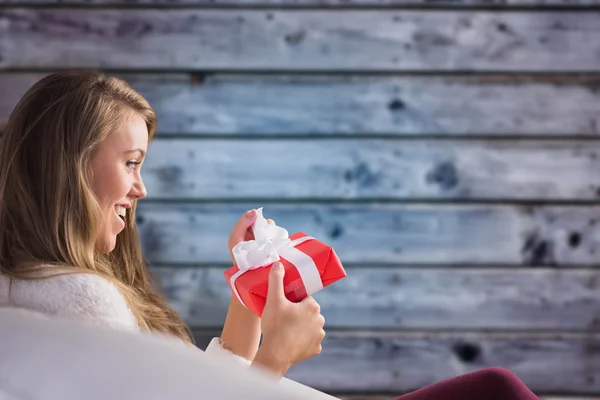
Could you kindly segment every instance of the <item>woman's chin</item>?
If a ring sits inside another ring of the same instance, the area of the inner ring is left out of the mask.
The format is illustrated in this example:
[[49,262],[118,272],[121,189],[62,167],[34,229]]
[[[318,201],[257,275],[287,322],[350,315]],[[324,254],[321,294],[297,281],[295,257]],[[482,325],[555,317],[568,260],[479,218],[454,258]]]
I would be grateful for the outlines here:
[[110,235],[110,237],[103,240],[97,241],[96,244],[95,249],[96,253],[105,254],[112,252],[116,246],[116,235]]

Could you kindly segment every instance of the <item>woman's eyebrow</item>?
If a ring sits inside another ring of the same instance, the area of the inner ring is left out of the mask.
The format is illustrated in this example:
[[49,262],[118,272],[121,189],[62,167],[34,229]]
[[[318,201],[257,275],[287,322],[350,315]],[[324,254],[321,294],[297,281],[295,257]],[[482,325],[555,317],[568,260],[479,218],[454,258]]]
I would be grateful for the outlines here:
[[124,152],[126,154],[134,153],[135,152],[139,152],[143,158],[144,156],[145,158],[146,152],[140,148],[136,148],[138,149],[129,150]]

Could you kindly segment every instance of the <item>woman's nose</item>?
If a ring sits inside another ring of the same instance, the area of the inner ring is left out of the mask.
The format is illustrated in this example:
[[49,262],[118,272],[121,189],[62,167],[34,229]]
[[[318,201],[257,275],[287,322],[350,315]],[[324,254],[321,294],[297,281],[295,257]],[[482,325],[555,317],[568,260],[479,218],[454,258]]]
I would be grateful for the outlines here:
[[134,183],[130,192],[130,196],[133,197],[138,200],[145,198],[147,195],[147,191],[145,186],[141,178],[135,182]]

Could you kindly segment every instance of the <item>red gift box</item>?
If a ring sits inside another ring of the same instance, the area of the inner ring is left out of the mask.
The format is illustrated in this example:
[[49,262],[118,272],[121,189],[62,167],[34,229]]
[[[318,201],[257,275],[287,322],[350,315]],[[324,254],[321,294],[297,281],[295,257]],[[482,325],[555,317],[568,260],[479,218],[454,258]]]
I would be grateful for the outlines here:
[[[272,263],[270,265],[247,271],[235,279],[235,287],[245,306],[261,318],[268,291],[268,280]],[[340,261],[333,248],[313,238],[295,246],[296,249],[309,256],[317,267],[322,282],[322,286],[325,287],[345,277],[346,273]],[[281,256],[280,261],[285,268],[284,285],[285,296],[292,302],[297,302],[303,299],[308,295],[299,272],[293,264]],[[224,274],[233,293],[236,293],[231,284],[231,278],[240,270],[235,265],[225,271]],[[292,241],[309,235],[299,232],[289,237]]]

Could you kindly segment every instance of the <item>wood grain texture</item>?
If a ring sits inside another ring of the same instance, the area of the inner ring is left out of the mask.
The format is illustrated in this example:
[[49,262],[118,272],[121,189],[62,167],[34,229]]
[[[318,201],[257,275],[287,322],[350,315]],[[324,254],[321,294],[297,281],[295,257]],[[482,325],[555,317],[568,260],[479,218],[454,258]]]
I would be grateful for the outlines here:
[[[499,8],[536,6],[540,7],[549,6],[564,6],[570,8],[593,6],[598,4],[598,0],[450,0],[323,0],[61,0],[60,4],[78,6],[96,5],[111,6],[120,6],[125,5],[129,7],[140,6],[140,7],[157,5],[175,8],[182,6],[211,6],[227,6],[246,7],[251,6],[291,8],[302,7],[334,7],[338,8],[361,6],[371,7],[408,6],[434,7],[439,6],[462,8],[477,6],[498,6]],[[3,0],[4,4],[20,6],[55,4],[56,0]]]
[[441,264],[453,266],[492,264],[535,266],[546,265],[597,266],[600,241],[600,232],[597,228],[597,221],[600,210],[598,206],[580,207],[541,207],[498,205],[429,205],[357,204],[342,205],[316,204],[232,204],[226,205],[204,204],[139,204],[138,217],[142,245],[150,261],[166,264],[183,263],[229,263],[230,259],[226,245],[230,231],[243,212],[251,208],[265,206],[264,215],[292,232],[304,232],[332,246],[344,264]]
[[[323,350],[321,354],[292,368],[286,376],[315,388],[328,392],[395,393],[413,390],[459,375],[483,368],[496,366],[510,369],[535,393],[558,393],[576,395],[594,394],[600,392],[600,336],[596,334],[538,334],[462,333],[341,332],[329,331],[323,343]],[[214,333],[196,332],[198,347],[203,347]]]
[[39,74],[0,74],[0,131],[4,129],[10,115],[16,105],[25,92],[45,75]]
[[[529,269],[517,270],[487,269],[463,270],[360,267],[346,269],[348,276],[312,296],[320,303],[328,327],[349,329],[364,328],[408,329],[541,330],[583,330],[600,332],[600,270],[570,270]],[[195,327],[218,327],[223,325],[228,306],[232,295],[223,275],[224,268],[154,268],[162,283],[162,290],[172,306],[188,325]]]
[[[580,78],[555,76],[546,78],[488,76],[420,77],[384,76],[380,77],[287,75],[209,75],[202,77],[184,74],[120,74],[146,97],[157,112],[159,134],[222,135],[270,135],[274,136],[297,135],[423,135],[530,135],[583,136],[598,137],[600,108],[600,78]],[[0,73],[0,87],[4,94],[0,99],[0,130],[20,96],[44,74]]]
[[541,13],[533,11],[505,12],[440,11],[332,10],[265,11],[261,10],[131,10],[99,9],[95,10],[69,9],[2,9],[0,17],[0,68],[48,68],[72,66],[126,68],[254,70],[344,70],[379,71],[384,70],[457,71],[591,71],[600,68],[600,13],[592,10],[584,13],[562,11]]
[[163,199],[294,199],[499,199],[594,200],[600,198],[598,174],[600,170],[600,142],[566,140],[562,141],[472,140],[406,140],[384,139],[286,140],[261,139],[254,140],[156,140],[151,144],[148,158],[142,170],[150,196]]

